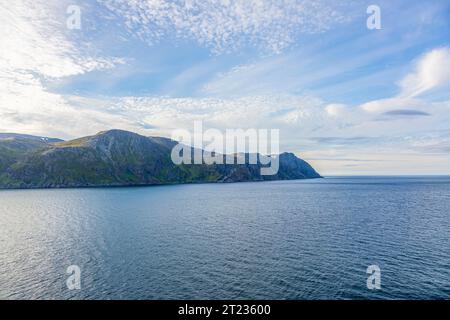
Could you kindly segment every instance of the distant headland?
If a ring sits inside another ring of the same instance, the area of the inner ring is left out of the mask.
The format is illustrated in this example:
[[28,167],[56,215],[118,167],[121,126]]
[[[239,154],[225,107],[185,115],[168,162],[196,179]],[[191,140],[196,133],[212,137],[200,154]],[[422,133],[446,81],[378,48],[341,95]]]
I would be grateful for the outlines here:
[[275,175],[260,175],[261,164],[174,164],[171,158],[171,151],[178,142],[167,138],[157,137],[148,137],[122,130],[109,130],[97,134],[68,141],[58,139],[13,133],[0,133],[0,189],[26,188],[60,188],[83,187],[125,186],[196,183],[206,183],[309,179],[322,177],[307,162],[290,153],[282,153],[278,155],[279,169]]

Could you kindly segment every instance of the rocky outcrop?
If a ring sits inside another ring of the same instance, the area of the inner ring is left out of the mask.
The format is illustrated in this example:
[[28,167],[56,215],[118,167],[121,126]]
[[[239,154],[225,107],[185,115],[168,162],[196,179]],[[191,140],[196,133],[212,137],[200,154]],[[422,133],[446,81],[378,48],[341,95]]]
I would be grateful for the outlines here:
[[178,143],[166,138],[142,136],[134,133],[120,130],[109,130],[96,135],[68,141],[46,138],[12,134],[0,136],[0,188],[48,188],[143,185],[183,183],[255,181],[319,178],[320,176],[309,164],[289,152],[278,155],[280,166],[277,174],[270,176],[262,176],[260,172],[261,164],[232,164],[194,165],[189,164],[175,165],[170,158],[172,147]]

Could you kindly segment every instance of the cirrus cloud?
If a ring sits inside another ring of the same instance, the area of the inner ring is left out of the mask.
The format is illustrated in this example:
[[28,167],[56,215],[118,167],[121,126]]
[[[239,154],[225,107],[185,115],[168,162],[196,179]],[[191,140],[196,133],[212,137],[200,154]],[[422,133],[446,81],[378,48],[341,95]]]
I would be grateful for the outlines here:
[[267,52],[278,53],[293,44],[300,34],[308,34],[322,32],[328,30],[337,24],[349,21],[348,6],[347,2],[338,3],[330,0],[294,0],[274,1],[252,0],[180,0],[176,1],[158,0],[97,0],[110,10],[124,19],[124,24],[130,33],[151,44],[155,44],[164,39],[173,37],[194,40],[201,46],[209,48],[214,53],[232,52],[244,46],[249,45],[262,49]]

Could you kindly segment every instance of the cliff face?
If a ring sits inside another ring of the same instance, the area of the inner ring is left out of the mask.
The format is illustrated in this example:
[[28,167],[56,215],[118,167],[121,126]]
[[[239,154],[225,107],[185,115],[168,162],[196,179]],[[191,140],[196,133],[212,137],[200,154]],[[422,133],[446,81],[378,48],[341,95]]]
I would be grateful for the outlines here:
[[20,160],[24,158],[27,154],[45,147],[52,143],[61,142],[62,140],[43,137],[39,137],[27,135],[10,133],[0,133],[0,175],[11,165]]
[[7,134],[0,135],[0,188],[45,188],[142,185],[160,184],[206,182],[230,182],[319,178],[320,176],[309,164],[290,153],[284,153],[279,156],[280,167],[277,175],[267,176],[261,176],[260,171],[261,165],[205,165],[174,165],[170,157],[172,148],[177,142],[164,138],[146,137],[130,132],[118,130],[111,130],[91,136],[69,141],[21,135]]

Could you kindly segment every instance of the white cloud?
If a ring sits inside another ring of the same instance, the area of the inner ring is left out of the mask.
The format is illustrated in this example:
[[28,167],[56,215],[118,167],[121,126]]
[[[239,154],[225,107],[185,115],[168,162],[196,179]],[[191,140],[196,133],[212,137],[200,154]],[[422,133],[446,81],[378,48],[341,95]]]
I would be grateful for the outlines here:
[[416,63],[415,70],[400,81],[401,92],[400,96],[410,98],[418,96],[433,89],[437,88],[449,82],[450,80],[450,48],[445,47],[432,50],[423,55]]
[[1,41],[0,54],[0,71],[5,72],[29,72],[44,77],[57,78],[85,73],[97,69],[111,68],[117,63],[122,63],[122,59],[93,58],[83,54],[80,43],[76,46],[68,40],[65,34],[66,30],[64,10],[68,5],[67,1],[54,2],[41,0],[18,0],[11,2],[1,2],[0,7],[0,37]]
[[328,104],[325,109],[328,115],[332,117],[338,117],[346,113],[348,108],[346,105],[340,104]]
[[350,150],[331,150],[327,149],[323,151],[305,152],[301,154],[310,163],[323,175],[425,175],[439,175],[450,171],[450,154],[446,154],[438,155],[420,152],[415,152],[404,147],[398,146],[381,149],[367,146],[365,147],[356,147]]
[[14,81],[5,81],[3,78],[0,83],[0,132],[13,132],[68,138],[85,135],[93,130],[98,131],[108,129],[114,126],[132,130],[133,126],[130,120],[111,114],[82,107],[74,106],[68,102],[66,98],[60,95],[48,92],[39,80],[25,73],[21,79],[15,78]]
[[251,0],[188,0],[184,1],[148,0],[97,0],[110,10],[124,18],[125,24],[129,31],[141,39],[152,44],[174,36],[178,38],[191,39],[195,41],[200,45],[211,49],[214,53],[229,52],[234,51],[243,46],[248,45],[255,46],[268,52],[280,52],[285,48],[292,45],[298,35],[304,33],[315,33],[328,30],[337,23],[341,23],[350,19],[344,14],[346,5],[329,0],[297,0],[275,1]]
[[386,112],[393,110],[412,109],[425,112],[428,111],[430,104],[418,97],[421,95],[450,83],[450,48],[445,47],[434,49],[421,56],[416,62],[414,67],[414,71],[405,76],[399,83],[400,93],[390,98],[376,100],[365,103],[359,106],[363,110],[367,112],[374,113]]
[[316,98],[285,95],[271,96],[250,96],[239,98],[222,99],[214,98],[176,98],[154,97],[128,97],[113,99],[107,108],[108,113],[123,114],[127,116],[132,116],[137,119],[141,119],[149,125],[159,128],[165,133],[170,135],[170,130],[181,128],[192,129],[194,120],[202,120],[208,126],[220,129],[231,128],[278,128],[286,126],[300,127],[306,131],[317,123],[314,119],[318,120],[326,116],[321,110],[322,102]]
[[[111,68],[118,63],[122,63],[122,59],[110,58],[93,58],[83,52],[81,44],[75,45],[66,38],[65,11],[69,2],[65,1],[52,2],[41,0],[17,0],[9,2],[0,2],[0,130],[30,133],[51,134],[66,136],[68,131],[79,134],[93,126],[101,127],[102,121],[95,112],[75,108],[69,104],[63,96],[49,92],[43,82],[85,73],[99,69]],[[114,120],[111,116],[103,116],[103,121],[107,119]]]
[[422,109],[426,110],[427,105],[424,101],[417,99],[407,98],[393,97],[395,98],[390,98],[371,101],[360,106],[363,110],[369,112],[373,113],[386,112],[391,110],[404,109]]

